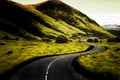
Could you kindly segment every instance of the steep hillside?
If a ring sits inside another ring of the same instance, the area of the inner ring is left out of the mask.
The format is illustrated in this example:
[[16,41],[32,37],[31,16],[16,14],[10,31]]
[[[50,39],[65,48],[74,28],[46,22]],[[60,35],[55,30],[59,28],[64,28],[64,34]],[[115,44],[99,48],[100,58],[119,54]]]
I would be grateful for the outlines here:
[[81,12],[71,7],[64,3],[59,0],[55,1],[48,1],[38,4],[32,5],[28,5],[35,9],[41,11],[51,17],[54,18],[54,19],[62,24],[62,22],[63,22],[69,25],[70,26],[72,26],[71,30],[74,26],[77,30],[78,29],[82,30],[85,34],[84,37],[85,35],[92,36],[96,36],[103,37],[105,35],[111,37],[112,37],[114,36],[109,33],[104,29],[98,25],[95,21],[91,19],[87,16]]
[[[8,27],[3,27],[5,28],[4,30],[13,34],[14,33],[16,34],[14,35],[19,35],[19,32],[18,30],[22,29],[25,33],[25,31],[39,37],[48,37],[53,38],[59,35],[64,35],[68,37],[69,37],[71,33],[72,34],[77,32],[77,33],[81,32],[79,33],[85,34],[84,32],[78,29],[74,28],[73,29],[72,31],[71,29],[66,27],[66,26],[70,27],[72,27],[67,24],[63,22],[62,22],[63,24],[60,23],[55,21],[56,20],[44,14],[33,9],[29,9],[29,8],[17,3],[13,2],[9,1],[11,2],[4,1],[6,2],[2,2],[0,9],[1,10],[0,17],[0,18],[4,19],[8,22],[9,20],[9,23],[15,24],[18,29],[15,29],[15,27],[9,26],[10,27],[8,30]],[[3,28],[2,26],[1,28]],[[16,33],[17,31],[18,33]]]
[[0,1],[0,30],[20,37],[26,38],[39,39],[45,37],[54,38],[59,35],[65,35],[65,36],[70,38],[75,37],[90,36],[107,37],[114,37],[114,36],[102,28],[95,22],[87,17],[87,16],[71,7],[65,4],[60,1],[55,2],[53,1],[48,1],[40,4],[30,5],[28,6],[17,3],[10,1],[9,1],[4,0]]
[[23,29],[18,27],[18,26],[7,20],[1,19],[0,17],[0,39],[4,39],[6,36],[10,39],[20,38],[18,39],[23,38],[28,40],[32,39],[33,40],[38,39],[39,40],[41,39],[35,36],[30,33],[27,32]]
[[[38,18],[39,20],[38,16],[37,16],[30,10],[26,8],[22,5],[17,3],[15,3],[11,1],[0,1],[0,12],[1,10],[0,14],[1,30],[14,34],[19,36],[26,37],[32,37],[32,35],[39,36],[43,36],[43,35],[40,31],[38,27],[35,25],[34,27],[34,24],[35,20],[33,20]],[[30,36],[25,36],[28,35]]]

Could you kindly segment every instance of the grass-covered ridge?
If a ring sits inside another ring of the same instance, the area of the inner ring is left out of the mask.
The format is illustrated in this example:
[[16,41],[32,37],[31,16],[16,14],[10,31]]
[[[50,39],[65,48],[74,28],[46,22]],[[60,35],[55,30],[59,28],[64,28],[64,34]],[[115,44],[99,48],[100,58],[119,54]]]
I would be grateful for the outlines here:
[[95,54],[91,54],[93,53],[86,55],[80,56],[77,60],[81,66],[82,66],[87,70],[91,72],[100,74],[106,76],[113,78],[115,79],[113,80],[120,80],[120,66],[119,68],[120,64],[120,43],[105,43],[107,44],[102,44],[108,47],[107,51]]
[[34,41],[15,41],[7,40],[3,40],[1,41],[0,42],[0,74],[2,74],[9,70],[10,70],[15,66],[23,62],[33,58],[36,57],[42,56],[55,55],[68,54],[72,53],[79,52],[86,50],[89,46],[84,44],[85,43],[80,43],[72,42],[61,44],[53,43],[49,43]]
[[1,10],[0,17],[0,23],[2,23],[0,28],[1,30],[18,36],[25,38],[27,34],[27,37],[31,37],[37,39],[39,38],[39,40],[44,37],[52,38],[51,37],[51,36],[56,37],[59,35],[63,35],[69,38],[69,39],[72,38],[73,35],[76,35],[78,39],[79,38],[89,36],[107,37],[113,37],[115,36],[105,30],[101,27],[94,21],[87,17],[86,15],[75,9],[60,1],[59,3],[53,2],[55,1],[50,1],[39,4],[34,8],[35,7],[20,4],[15,2],[4,0],[6,1],[0,1],[0,12]]
[[73,26],[70,29],[74,31],[74,29],[71,29],[74,28],[79,29],[83,31],[85,34],[84,34],[80,32],[79,33],[84,35],[85,36],[103,36],[105,35],[111,37],[115,37],[112,35],[104,29],[93,20],[88,17],[88,16],[77,10],[66,4],[61,1],[60,0],[58,4],[58,2],[51,1],[47,1],[39,4],[32,5],[28,5],[39,11],[44,13],[53,18],[59,22],[59,21],[63,21],[69,25],[69,26]]

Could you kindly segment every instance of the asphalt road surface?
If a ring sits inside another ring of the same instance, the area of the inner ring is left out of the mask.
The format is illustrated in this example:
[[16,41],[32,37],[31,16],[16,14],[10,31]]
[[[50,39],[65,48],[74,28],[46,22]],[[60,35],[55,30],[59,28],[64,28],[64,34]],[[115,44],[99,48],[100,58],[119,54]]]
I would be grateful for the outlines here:
[[95,47],[91,50],[85,52],[72,54],[66,55],[57,56],[44,58],[33,62],[24,67],[16,72],[9,80],[90,80],[85,77],[83,76],[85,75],[79,74],[77,73],[72,66],[72,62],[74,58],[75,59],[78,56],[85,54],[100,52],[101,52],[105,50],[105,47],[97,46],[93,46]]

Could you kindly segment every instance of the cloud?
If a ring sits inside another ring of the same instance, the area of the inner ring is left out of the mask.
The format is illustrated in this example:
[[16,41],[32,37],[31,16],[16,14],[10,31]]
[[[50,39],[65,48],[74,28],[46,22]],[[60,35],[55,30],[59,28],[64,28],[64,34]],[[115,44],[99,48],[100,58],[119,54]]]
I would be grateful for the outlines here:
[[103,14],[89,15],[89,17],[93,19],[101,25],[112,24],[119,24],[120,26],[120,14],[114,13],[103,13]]

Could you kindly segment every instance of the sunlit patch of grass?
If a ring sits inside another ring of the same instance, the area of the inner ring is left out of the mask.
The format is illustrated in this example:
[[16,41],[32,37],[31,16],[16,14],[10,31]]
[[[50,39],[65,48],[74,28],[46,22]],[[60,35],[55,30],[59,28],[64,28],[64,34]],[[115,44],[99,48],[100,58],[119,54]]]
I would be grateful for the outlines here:
[[118,78],[116,79],[120,80],[120,66],[119,68],[120,64],[120,43],[106,43],[101,45],[106,45],[108,48],[108,50],[97,54],[92,54],[80,56],[77,60],[79,63],[81,65],[86,69],[89,71],[96,73],[98,73],[105,76],[108,76]]
[[85,50],[90,46],[83,44],[85,43],[81,43],[71,42],[62,44],[52,43],[39,42],[35,41],[34,42],[32,41],[15,41],[9,40],[3,41],[4,40],[0,41],[1,44],[5,44],[4,45],[0,45],[0,74],[2,74],[9,70],[10,70],[15,66],[23,62],[33,58],[36,57],[42,56],[53,55],[68,54],[76,52],[80,52]]

